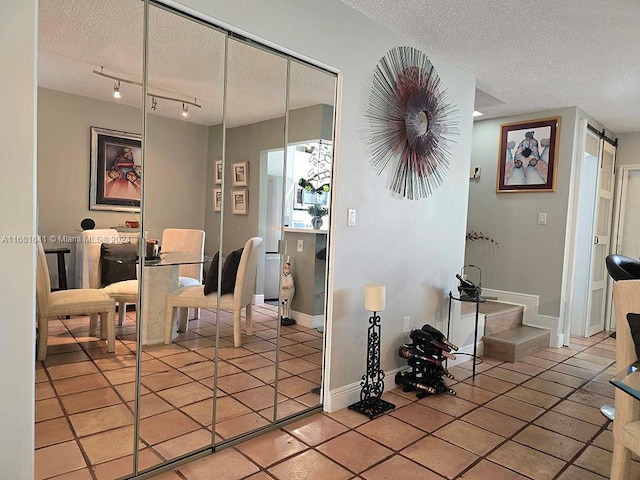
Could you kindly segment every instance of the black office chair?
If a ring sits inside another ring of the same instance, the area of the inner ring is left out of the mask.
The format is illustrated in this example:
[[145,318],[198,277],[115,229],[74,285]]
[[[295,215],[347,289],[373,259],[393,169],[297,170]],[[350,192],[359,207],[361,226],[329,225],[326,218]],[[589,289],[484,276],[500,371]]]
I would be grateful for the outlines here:
[[632,258],[617,254],[613,254],[606,257],[605,261],[608,272],[614,281],[640,279],[640,261],[636,260]]
[[[609,274],[614,281],[635,280],[640,278],[640,261],[632,258],[617,254],[613,254],[606,257],[605,260],[606,267]],[[601,413],[608,419],[613,420],[615,415],[615,408],[611,405],[606,405],[600,408]],[[615,338],[615,332],[613,332],[611,337]],[[637,351],[639,346],[636,342],[636,349]]]

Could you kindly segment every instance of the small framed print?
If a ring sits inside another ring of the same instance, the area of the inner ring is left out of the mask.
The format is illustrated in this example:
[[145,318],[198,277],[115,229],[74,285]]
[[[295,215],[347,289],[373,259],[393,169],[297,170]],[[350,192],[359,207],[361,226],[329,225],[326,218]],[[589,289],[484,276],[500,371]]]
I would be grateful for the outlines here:
[[233,163],[233,186],[249,186],[248,179],[248,162],[239,162],[237,163]]
[[222,184],[223,173],[222,166],[222,160],[215,160],[214,165],[214,182],[217,186],[218,185]]
[[214,212],[221,212],[222,200],[222,189],[220,188],[214,188],[213,191],[213,208]]
[[231,192],[232,196],[232,214],[247,215],[248,213],[248,192],[245,188],[241,190],[234,190]]

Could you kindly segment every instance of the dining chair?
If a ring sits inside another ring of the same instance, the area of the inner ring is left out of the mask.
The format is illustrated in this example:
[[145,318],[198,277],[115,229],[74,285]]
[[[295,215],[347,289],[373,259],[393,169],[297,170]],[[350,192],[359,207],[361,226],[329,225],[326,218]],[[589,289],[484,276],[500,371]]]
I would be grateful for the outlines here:
[[[205,234],[204,230],[190,229],[167,228],[163,230],[161,241],[161,250],[163,253],[176,252],[197,254],[202,258],[204,254]],[[178,283],[179,287],[192,286],[201,285],[203,280],[203,264],[186,264],[179,267],[179,276]],[[199,318],[200,314],[199,309],[195,309],[193,319]]]
[[116,301],[101,289],[74,289],[51,292],[51,287],[48,267],[44,250],[42,243],[38,241],[37,246],[36,304],[37,332],[37,361],[44,361],[47,354],[48,330],[48,321],[52,318],[75,315],[90,315],[89,334],[93,336],[96,330],[98,315],[100,315],[100,339],[107,338],[107,352],[115,352],[115,311]]
[[[217,291],[205,296],[204,291],[204,285],[184,286],[167,296],[167,315],[165,329],[165,344],[171,343],[174,326],[174,309],[197,308],[214,309],[218,308],[218,296],[220,299],[219,309],[233,311],[234,335],[234,347],[241,347],[241,334],[240,330],[241,310],[245,308],[246,328],[246,335],[252,335],[252,304],[255,291],[257,268],[257,261],[261,245],[263,241],[261,237],[252,237],[245,243],[239,263],[233,292],[219,295]],[[186,316],[180,315],[178,331],[186,331],[188,327]]]
[[[119,232],[114,229],[92,229],[81,232],[81,249],[78,249],[81,256],[82,274],[83,281],[82,286],[83,290],[89,288],[98,289],[103,287],[101,265],[102,259],[101,252],[102,244],[116,244],[129,243],[131,239],[120,236]],[[125,325],[126,319],[126,304],[137,304],[137,280],[125,280],[108,285],[104,285],[106,293],[116,300],[118,307],[118,325],[121,326]]]

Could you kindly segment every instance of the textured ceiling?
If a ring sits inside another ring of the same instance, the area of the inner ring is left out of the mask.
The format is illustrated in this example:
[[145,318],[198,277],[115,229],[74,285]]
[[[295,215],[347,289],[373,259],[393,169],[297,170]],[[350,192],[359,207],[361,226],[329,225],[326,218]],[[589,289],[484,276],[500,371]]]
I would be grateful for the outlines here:
[[476,77],[478,90],[475,106],[489,118],[574,106],[579,107],[615,133],[640,132],[640,0],[404,0],[391,7],[388,0],[340,0],[345,4],[419,46]]
[[[142,81],[142,31],[143,3],[137,0],[39,0],[39,28],[38,83],[40,87],[137,107],[142,105],[142,87],[125,83],[120,84],[121,100],[113,99],[114,81],[92,73],[104,67],[105,73],[137,82]],[[190,107],[187,121],[204,125],[220,124],[223,118],[224,50],[225,35],[216,30],[155,7],[151,7],[149,25],[148,92],[198,103],[202,108]],[[228,126],[235,126],[283,116],[286,102],[286,61],[283,57],[230,39],[226,120]],[[335,76],[293,61],[291,71],[289,107],[293,109],[322,103],[334,105]],[[156,114],[183,120],[181,103],[158,99]]]

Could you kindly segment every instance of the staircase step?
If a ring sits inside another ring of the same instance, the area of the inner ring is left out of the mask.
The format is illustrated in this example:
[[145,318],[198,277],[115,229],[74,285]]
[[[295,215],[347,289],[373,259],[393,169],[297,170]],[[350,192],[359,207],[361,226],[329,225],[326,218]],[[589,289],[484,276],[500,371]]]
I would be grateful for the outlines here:
[[525,357],[549,347],[550,338],[550,331],[545,329],[534,327],[521,325],[521,326],[500,331],[483,337],[484,347],[484,356],[510,362],[516,362]]
[[485,302],[480,304],[479,312],[485,314],[485,335],[491,335],[517,327],[522,325],[523,317],[524,307],[520,305],[515,305],[496,302]]

